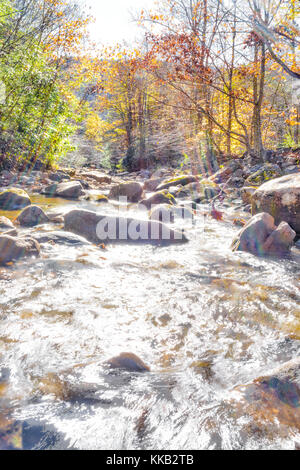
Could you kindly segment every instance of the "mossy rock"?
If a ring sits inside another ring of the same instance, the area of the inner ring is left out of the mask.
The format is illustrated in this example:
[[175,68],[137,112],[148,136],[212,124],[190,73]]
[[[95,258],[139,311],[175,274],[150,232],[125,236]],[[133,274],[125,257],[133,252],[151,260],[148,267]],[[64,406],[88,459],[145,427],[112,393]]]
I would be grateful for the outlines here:
[[198,181],[198,177],[193,175],[184,175],[182,176],[176,177],[172,179],[166,181],[157,187],[157,190],[160,191],[166,189],[168,189],[173,186],[177,186],[182,185],[180,186],[185,186],[191,183],[194,183]]
[[250,186],[254,186],[258,187],[259,186],[265,182],[278,177],[282,176],[282,172],[278,166],[270,164],[266,164],[261,168],[253,174],[248,177],[246,181],[246,184]]
[[150,197],[141,201],[140,204],[144,206],[148,209],[149,209],[153,206],[163,204],[172,204],[170,205],[176,204],[176,200],[175,197],[166,190],[163,190],[155,193]]
[[17,188],[10,188],[0,193],[0,208],[3,210],[12,211],[16,210],[21,209],[30,205],[31,205],[30,197],[24,190]]
[[109,202],[109,200],[107,196],[103,195],[98,195],[96,199],[96,202],[107,203]]

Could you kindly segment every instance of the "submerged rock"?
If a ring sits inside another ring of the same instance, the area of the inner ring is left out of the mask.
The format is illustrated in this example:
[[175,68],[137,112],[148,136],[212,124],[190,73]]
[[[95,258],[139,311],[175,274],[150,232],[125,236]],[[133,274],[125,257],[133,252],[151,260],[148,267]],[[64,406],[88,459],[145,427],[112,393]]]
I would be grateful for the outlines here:
[[121,197],[126,197],[129,202],[138,202],[140,199],[143,193],[143,186],[139,183],[134,182],[131,182],[127,183],[123,183],[113,186],[110,191],[109,196],[110,199],[117,199]]
[[297,173],[272,180],[260,186],[252,196],[252,209],[254,214],[262,212],[267,212],[273,216],[276,224],[283,220],[287,222],[299,235],[300,233],[300,173]]
[[40,207],[32,205],[26,208],[21,212],[17,218],[17,222],[22,226],[28,227],[32,227],[41,224],[47,223],[49,222],[49,218],[48,217]]
[[276,228],[273,217],[267,213],[262,213],[253,217],[240,232],[232,244],[233,251],[245,251],[257,255],[283,255],[288,254],[293,244],[296,234],[286,222],[283,222]]
[[128,371],[137,372],[150,372],[150,369],[139,357],[132,353],[121,353],[119,356],[109,359],[106,363],[110,368],[115,369],[120,369]]
[[24,190],[16,188],[11,188],[0,193],[0,208],[4,210],[11,211],[21,209],[30,205],[31,205],[30,197],[28,195]]
[[65,230],[75,233],[84,237],[91,242],[96,244],[107,243],[132,243],[162,245],[167,245],[177,243],[183,243],[188,241],[183,232],[176,231],[171,229],[165,225],[155,221],[140,220],[115,216],[107,216],[84,210],[73,210],[65,215]]
[[255,420],[258,423],[266,422],[275,424],[278,430],[278,422],[279,422],[295,429],[300,430],[300,359],[299,357],[286,363],[264,376],[260,377],[249,384],[236,389],[242,393],[243,399],[242,401],[244,413],[250,414]]
[[14,238],[5,234],[0,237],[0,264],[5,264],[19,259],[24,257],[31,256],[38,256],[40,252],[40,248],[38,242],[32,238]]
[[70,232],[60,231],[55,231],[51,232],[44,233],[40,232],[32,234],[32,238],[36,240],[41,244],[46,243],[50,243],[68,245],[86,245],[90,244],[86,239],[75,234]]

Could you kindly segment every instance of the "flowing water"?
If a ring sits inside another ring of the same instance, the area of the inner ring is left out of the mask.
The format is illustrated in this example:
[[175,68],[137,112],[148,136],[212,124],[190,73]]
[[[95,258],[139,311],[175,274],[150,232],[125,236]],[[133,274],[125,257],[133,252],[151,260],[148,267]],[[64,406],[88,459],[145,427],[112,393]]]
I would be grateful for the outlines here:
[[[300,343],[300,255],[296,249],[290,259],[276,259],[258,258],[245,253],[231,253],[230,244],[238,229],[229,222],[222,222],[207,218],[187,228],[188,244],[159,248],[151,246],[123,245],[108,246],[106,250],[93,246],[43,245],[41,258],[28,260],[0,270],[0,446],[5,448],[146,449],[224,449],[293,448],[299,436],[300,422],[270,422],[248,411],[236,389],[300,354]],[[105,360],[124,351],[138,354],[152,369],[146,374],[108,371],[103,364]],[[40,199],[35,201],[44,206],[64,210],[74,205],[65,201]],[[81,207],[101,211],[110,207],[81,201]],[[51,225],[33,230],[58,230]]]

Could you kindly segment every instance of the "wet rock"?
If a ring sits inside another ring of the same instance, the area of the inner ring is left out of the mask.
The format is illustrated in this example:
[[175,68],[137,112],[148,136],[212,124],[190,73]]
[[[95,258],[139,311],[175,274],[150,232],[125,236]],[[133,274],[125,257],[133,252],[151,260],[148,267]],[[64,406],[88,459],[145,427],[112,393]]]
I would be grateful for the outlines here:
[[0,231],[6,231],[14,228],[14,224],[6,217],[2,216],[1,218],[0,216]]
[[109,184],[113,181],[112,180],[111,176],[96,171],[92,171],[90,172],[86,172],[82,173],[82,177],[89,178],[96,181],[101,184],[105,183]]
[[51,197],[58,197],[68,199],[78,199],[82,194],[83,196],[84,192],[81,183],[77,181],[72,181],[70,182],[53,184],[48,186],[42,190],[42,193]]
[[6,235],[0,235],[0,264],[5,264],[19,259],[24,257],[33,256],[38,256],[40,252],[40,248],[38,242],[32,238],[14,238],[10,236]]
[[253,215],[262,212],[267,212],[273,216],[276,224],[283,220],[287,222],[299,235],[300,233],[300,173],[294,175],[290,175],[275,179],[268,182],[259,187],[252,197],[252,205]]
[[119,217],[100,215],[94,212],[82,210],[73,210],[65,215],[65,230],[79,235],[84,237],[91,242],[96,244],[109,243],[132,243],[160,245],[167,245],[177,243],[183,243],[188,241],[183,232],[172,230],[165,225],[155,221],[150,221]]
[[264,164],[260,169],[249,176],[246,180],[247,185],[252,186],[250,185],[259,186],[266,181],[282,176],[282,172],[279,166],[275,164]]
[[72,246],[77,245],[88,245],[90,244],[87,239],[70,232],[60,231],[52,231],[54,232],[41,233],[43,232],[32,233],[32,237],[41,244],[48,243],[68,245]]
[[160,191],[165,189],[169,189],[172,186],[180,186],[178,185],[184,186],[188,184],[197,182],[200,179],[196,176],[192,175],[186,175],[184,176],[180,176],[172,179],[168,181],[164,182],[157,187],[157,190]]
[[150,369],[139,357],[132,353],[122,353],[118,356],[110,359],[105,363],[112,369],[120,369],[132,372],[150,372]]
[[278,425],[279,422],[295,429],[300,429],[300,358],[297,358],[284,364],[266,375],[259,378],[247,385],[238,388],[244,397],[245,403],[243,406],[244,412],[251,415],[257,422],[273,422]]
[[253,217],[240,232],[232,244],[233,251],[245,251],[257,255],[283,255],[288,254],[293,244],[296,234],[286,222],[282,222],[278,227],[275,226],[273,217],[267,213],[262,213]]
[[157,192],[148,198],[141,201],[140,204],[148,209],[155,205],[164,204],[175,204],[176,202],[175,198],[166,190],[162,190],[164,191]]
[[19,215],[17,219],[18,224],[25,227],[32,227],[40,224],[44,224],[49,222],[49,218],[48,217],[40,207],[31,205],[23,210]]
[[109,196],[110,199],[117,199],[121,197],[126,197],[129,202],[138,202],[140,199],[143,193],[143,186],[139,183],[134,182],[131,182],[127,183],[123,183],[113,186],[110,191]]
[[18,210],[31,205],[30,199],[27,193],[21,189],[17,188],[11,188],[0,193],[0,209],[11,211],[12,210]]

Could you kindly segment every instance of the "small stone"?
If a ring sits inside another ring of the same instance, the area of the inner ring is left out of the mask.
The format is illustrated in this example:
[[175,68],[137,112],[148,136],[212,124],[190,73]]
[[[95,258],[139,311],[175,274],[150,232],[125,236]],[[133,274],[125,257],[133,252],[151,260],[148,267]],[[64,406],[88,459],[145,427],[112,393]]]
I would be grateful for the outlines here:
[[112,369],[120,369],[133,372],[150,372],[150,369],[139,357],[132,353],[122,353],[118,356],[110,359],[105,363]]

